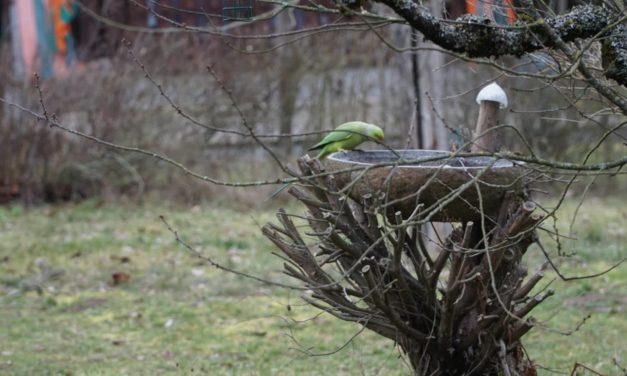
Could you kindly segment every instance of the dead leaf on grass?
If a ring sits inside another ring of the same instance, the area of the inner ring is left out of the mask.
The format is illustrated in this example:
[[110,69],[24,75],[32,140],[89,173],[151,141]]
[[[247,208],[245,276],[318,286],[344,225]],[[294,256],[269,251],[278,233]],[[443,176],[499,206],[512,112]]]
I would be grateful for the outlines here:
[[126,283],[130,280],[130,275],[127,274],[122,272],[117,272],[112,274],[112,278],[111,283],[112,286],[117,286],[121,284]]

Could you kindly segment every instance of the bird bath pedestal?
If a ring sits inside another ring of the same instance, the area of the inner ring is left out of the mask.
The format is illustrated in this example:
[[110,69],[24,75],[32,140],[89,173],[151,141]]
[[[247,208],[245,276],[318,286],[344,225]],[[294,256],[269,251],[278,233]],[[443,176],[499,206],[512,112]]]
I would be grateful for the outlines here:
[[[302,297],[305,301],[343,320],[355,322],[394,341],[406,356],[416,375],[536,375],[534,365],[525,357],[520,338],[534,326],[534,320],[528,316],[532,309],[553,293],[550,289],[541,294],[528,296],[543,275],[540,271],[528,277],[521,260],[527,249],[537,239],[534,230],[543,217],[534,213],[535,205],[526,198],[524,180],[526,168],[513,162],[490,157],[452,158],[448,152],[420,150],[400,151],[353,151],[332,154],[324,163],[306,156],[299,159],[300,182],[288,191],[307,207],[307,215],[294,218],[281,209],[277,215],[280,224],[267,224],[262,231],[283,253],[285,273],[303,282],[308,290]],[[453,231],[444,239],[430,239],[437,244],[436,250],[427,250],[424,231],[426,224],[443,221],[452,222]]]

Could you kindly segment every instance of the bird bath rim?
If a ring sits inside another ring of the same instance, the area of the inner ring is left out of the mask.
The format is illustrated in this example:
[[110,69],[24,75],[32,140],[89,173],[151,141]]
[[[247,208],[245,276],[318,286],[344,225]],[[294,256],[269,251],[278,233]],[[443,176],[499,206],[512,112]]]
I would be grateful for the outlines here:
[[[480,170],[489,167],[489,169],[514,168],[525,164],[524,162],[514,161],[506,159],[489,156],[458,157],[445,150],[421,149],[406,149],[402,150],[376,149],[378,150],[354,151],[341,151],[333,153],[327,157],[328,160],[336,163],[367,166],[386,167],[394,166],[395,168],[408,169],[448,169],[464,171],[469,170]],[[406,164],[396,164],[399,160],[396,153],[405,159],[405,155],[414,152],[419,154],[411,159],[406,159],[406,161],[419,161]],[[351,157],[367,156],[369,155],[376,158],[375,154],[384,154],[387,156],[380,160],[373,159],[365,161],[356,159],[351,159]],[[462,165],[456,165],[448,164],[452,161],[456,161]],[[442,156],[442,159],[430,160],[438,155]],[[421,163],[420,159],[427,159]],[[462,164],[470,162],[471,165]],[[490,165],[496,158],[496,160],[490,167]]]

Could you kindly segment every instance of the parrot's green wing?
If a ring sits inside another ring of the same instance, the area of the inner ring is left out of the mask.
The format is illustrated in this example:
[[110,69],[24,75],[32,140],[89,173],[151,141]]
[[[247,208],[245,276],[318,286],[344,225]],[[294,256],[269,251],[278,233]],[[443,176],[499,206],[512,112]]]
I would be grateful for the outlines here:
[[355,133],[351,132],[337,131],[337,130],[330,133],[320,142],[307,150],[314,150],[322,148],[331,143],[343,141],[348,139]]

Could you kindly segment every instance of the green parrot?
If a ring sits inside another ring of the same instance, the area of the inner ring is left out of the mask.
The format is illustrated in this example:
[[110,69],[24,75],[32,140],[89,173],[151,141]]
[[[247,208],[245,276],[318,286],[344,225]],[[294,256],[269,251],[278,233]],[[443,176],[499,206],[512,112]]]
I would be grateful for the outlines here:
[[[352,150],[362,143],[369,140],[384,141],[384,133],[382,129],[375,125],[358,121],[354,121],[341,124],[335,130],[331,132],[318,143],[308,150],[314,150],[321,149],[315,159],[322,160],[332,153],[342,150]],[[270,196],[267,200],[270,200],[287,188],[290,183],[284,185]]]
[[329,134],[321,141],[308,150],[314,150],[321,149],[316,158],[322,160],[332,153],[342,150],[352,150],[362,143],[369,140],[376,141],[383,141],[384,137],[384,133],[382,129],[375,125],[358,121],[353,121],[342,124]]

